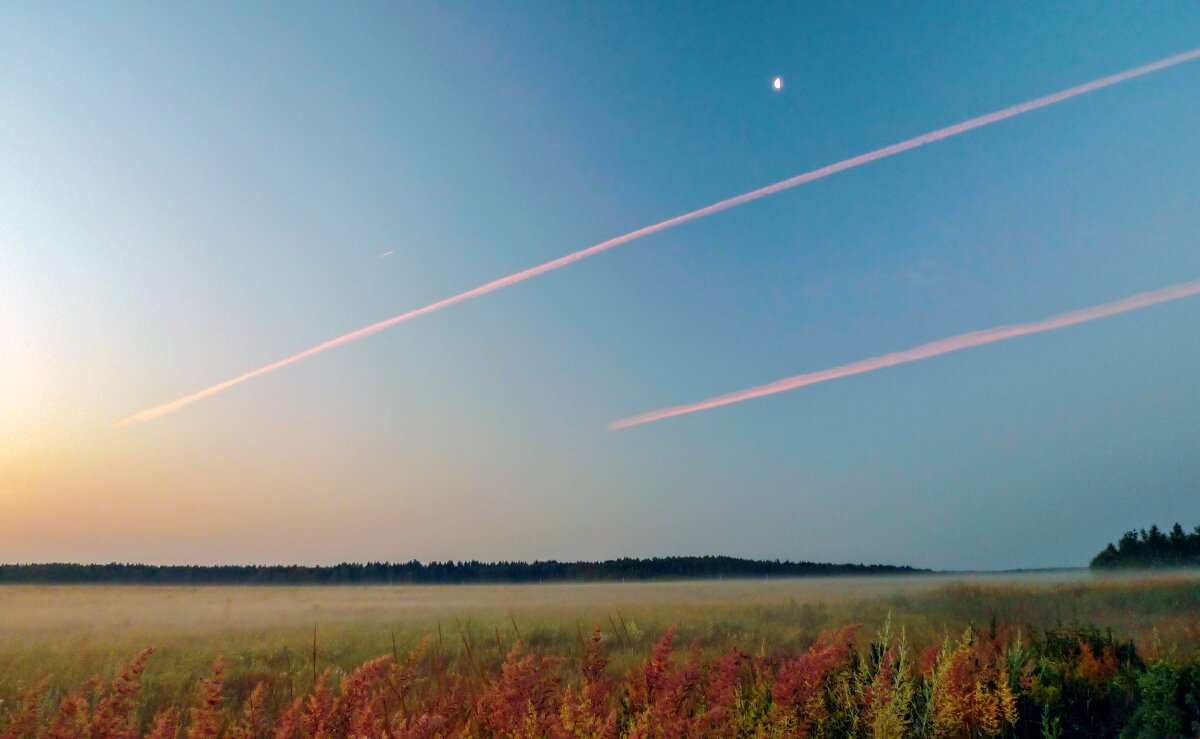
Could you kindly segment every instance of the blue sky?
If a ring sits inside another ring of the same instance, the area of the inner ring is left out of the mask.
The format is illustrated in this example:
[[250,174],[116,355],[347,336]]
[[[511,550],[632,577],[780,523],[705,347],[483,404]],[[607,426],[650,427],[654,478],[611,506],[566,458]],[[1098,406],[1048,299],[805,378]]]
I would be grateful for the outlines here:
[[703,219],[288,367],[147,425],[113,430],[113,420],[239,374],[345,332],[687,210],[973,116],[1200,46],[1200,7],[1188,3],[1028,4],[728,4],[122,5],[23,3],[0,10],[0,354],[0,560],[333,562],[347,559],[595,557],[702,553],[973,568],[1078,565],[1127,527],[1200,521],[1200,399],[1195,380],[1200,299],[1176,303],[612,434],[604,425],[620,418],[1003,323],[1031,320],[1200,277],[1200,61],[1176,67]]

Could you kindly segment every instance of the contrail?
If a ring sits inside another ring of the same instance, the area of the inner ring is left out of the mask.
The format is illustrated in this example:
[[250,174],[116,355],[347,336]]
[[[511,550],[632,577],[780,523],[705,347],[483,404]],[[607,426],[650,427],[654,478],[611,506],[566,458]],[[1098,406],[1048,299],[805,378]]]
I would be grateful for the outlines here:
[[125,426],[135,421],[150,421],[246,381],[327,350],[364,337],[402,322],[500,289],[558,269],[629,242],[715,213],[925,145],[1157,71],[1200,58],[1200,49],[1194,49],[1151,63],[965,121],[789,178],[781,181],[633,231],[539,265],[490,282],[454,296],[373,324],[335,338],[296,354],[179,399],[142,411],[117,422],[116,426]]
[[642,414],[614,422],[609,426],[610,430],[618,430],[682,415],[703,411],[747,400],[928,358],[968,348],[1079,324],[1162,303],[1200,294],[1200,280],[1131,296],[1115,302],[1066,313],[1041,321],[997,327],[960,335],[921,345],[908,350],[887,354],[828,369],[798,375],[767,384],[697,402]]

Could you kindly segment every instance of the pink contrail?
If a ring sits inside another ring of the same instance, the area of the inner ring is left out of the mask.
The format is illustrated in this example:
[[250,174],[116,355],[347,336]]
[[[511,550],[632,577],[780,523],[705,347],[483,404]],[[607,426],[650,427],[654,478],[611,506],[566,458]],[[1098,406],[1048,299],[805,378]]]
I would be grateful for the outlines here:
[[542,264],[493,281],[430,305],[392,317],[330,340],[299,353],[184,397],[140,412],[119,421],[116,425],[124,426],[136,421],[150,421],[253,378],[335,347],[364,337],[409,319],[463,302],[557,269],[648,235],[847,170],[1094,91],[1137,77],[1200,58],[1200,49],[1195,49],[1148,64],[962,122],[801,174],[619,236]]
[[1066,313],[1041,321],[997,327],[960,335],[925,344],[908,350],[887,354],[828,369],[798,375],[767,384],[693,403],[633,416],[610,424],[610,430],[617,430],[678,416],[707,410],[747,400],[928,358],[968,348],[1042,332],[1049,331],[1195,295],[1200,293],[1200,280],[1131,296],[1115,302]]

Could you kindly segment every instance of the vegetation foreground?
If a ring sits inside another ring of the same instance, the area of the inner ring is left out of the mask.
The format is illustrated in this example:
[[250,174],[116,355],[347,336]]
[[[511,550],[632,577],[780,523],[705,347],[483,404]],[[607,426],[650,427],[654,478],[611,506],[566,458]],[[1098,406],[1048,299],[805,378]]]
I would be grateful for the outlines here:
[[1107,736],[1171,737],[1200,735],[1200,664],[1144,658],[1132,644],[1090,628],[1059,629],[1030,640],[1007,628],[968,629],[959,637],[916,654],[889,626],[859,647],[859,628],[851,625],[820,637],[804,652],[793,655],[745,654],[736,650],[705,660],[697,648],[677,656],[674,629],[668,630],[641,665],[620,678],[608,671],[603,632],[597,626],[581,645],[577,663],[527,651],[518,640],[497,672],[485,670],[469,656],[457,669],[424,643],[401,659],[389,654],[367,662],[342,677],[336,690],[332,671],[326,671],[307,694],[294,695],[290,681],[265,674],[246,697],[229,693],[221,657],[217,658],[194,706],[164,708],[148,721],[140,709],[140,681],[154,650],[144,650],[108,684],[96,679],[53,701],[44,684],[29,690],[6,715],[0,737],[93,738],[153,737],[228,738],[373,737],[764,737],[851,736],[892,737]]
[[[836,736],[893,737],[1080,736],[1197,737],[1200,733],[1200,583],[1191,575],[1086,580],[1074,575],[1045,581],[782,581],[663,585],[270,590],[21,588],[0,591],[0,738],[207,737],[707,737]],[[310,614],[306,647],[298,614]]]

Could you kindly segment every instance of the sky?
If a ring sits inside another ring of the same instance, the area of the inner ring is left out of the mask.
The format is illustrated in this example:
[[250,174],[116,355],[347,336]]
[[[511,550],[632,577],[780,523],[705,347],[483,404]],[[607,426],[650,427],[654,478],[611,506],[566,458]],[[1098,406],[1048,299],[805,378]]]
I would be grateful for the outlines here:
[[401,324],[256,378],[148,423],[114,423],[375,322],[734,195],[989,112],[1200,47],[1200,6],[1190,3],[928,3],[692,3],[4,4],[0,12],[0,561],[322,564],[356,560],[594,558],[695,554],[900,564],[957,569],[1078,566],[1129,527],[1200,523],[1200,296],[613,432],[611,422],[1000,325],[1031,322],[1200,278],[1200,61],[1182,64],[662,231],[562,269]]

